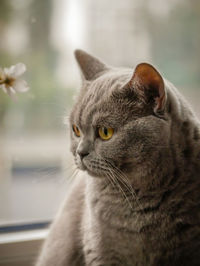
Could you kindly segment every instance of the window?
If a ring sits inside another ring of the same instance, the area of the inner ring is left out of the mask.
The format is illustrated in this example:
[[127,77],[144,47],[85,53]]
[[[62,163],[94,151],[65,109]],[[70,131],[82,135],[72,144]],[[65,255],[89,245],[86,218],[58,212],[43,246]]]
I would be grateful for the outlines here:
[[[8,249],[16,242],[16,234],[22,239],[25,230],[37,229],[38,239],[42,239],[45,234],[38,231],[45,228],[52,220],[60,203],[67,193],[74,173],[73,160],[69,151],[69,136],[68,127],[63,124],[64,117],[68,115],[73,102],[73,98],[80,84],[78,79],[79,73],[73,55],[74,49],[81,48],[101,58],[110,65],[134,67],[137,63],[146,61],[156,65],[162,74],[173,83],[183,93],[193,106],[198,116],[200,116],[199,96],[200,72],[200,37],[199,33],[200,23],[200,4],[196,1],[177,0],[169,1],[151,0],[147,1],[135,0],[122,1],[118,0],[105,1],[77,0],[53,0],[49,1],[31,0],[1,0],[0,15],[0,31],[1,35],[0,50],[0,67],[8,67],[22,61],[27,67],[25,77],[31,89],[26,93],[18,95],[17,102],[11,99],[0,89],[0,250],[7,245],[6,238],[9,242]],[[14,238],[8,236],[15,231]],[[0,251],[0,264],[3,259]]]
[[0,221],[1,231],[8,231],[14,226],[37,223],[47,223],[52,219],[60,202],[63,198],[68,188],[68,177],[73,173],[72,160],[69,154],[69,138],[67,130],[63,124],[63,118],[67,114],[72,102],[72,97],[75,91],[75,86],[70,75],[65,76],[65,67],[63,62],[66,61],[69,68],[68,50],[59,45],[60,42],[54,34],[57,29],[52,26],[59,22],[59,15],[55,10],[58,2],[46,1],[1,1],[1,18],[0,23],[2,40],[0,48],[1,67],[7,67],[22,61],[27,67],[25,77],[31,89],[26,93],[18,95],[17,100],[13,101],[1,89],[0,94],[0,132],[1,136],[0,173]]

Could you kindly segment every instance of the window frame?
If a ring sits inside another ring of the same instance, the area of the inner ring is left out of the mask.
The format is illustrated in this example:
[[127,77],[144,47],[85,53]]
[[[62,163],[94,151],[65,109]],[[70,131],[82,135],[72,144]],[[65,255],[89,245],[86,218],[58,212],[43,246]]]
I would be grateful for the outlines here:
[[45,239],[50,229],[46,228],[42,228],[44,229],[40,229],[23,231],[4,233],[0,233],[0,266],[26,266],[33,265],[37,258],[40,250]]

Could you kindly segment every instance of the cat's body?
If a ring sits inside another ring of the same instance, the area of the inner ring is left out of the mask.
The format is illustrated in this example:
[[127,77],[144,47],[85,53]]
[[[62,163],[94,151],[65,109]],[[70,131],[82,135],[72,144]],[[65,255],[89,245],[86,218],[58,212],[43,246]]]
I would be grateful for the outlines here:
[[[71,133],[72,141],[71,151],[74,155],[77,166],[84,171],[76,180],[66,201],[52,227],[38,263],[41,266],[82,266],[119,265],[130,266],[195,266],[200,265],[200,126],[198,121],[188,105],[170,82],[164,81],[156,70],[151,65],[143,64],[137,66],[133,76],[131,70],[120,70],[109,68],[96,59],[81,51],[77,51],[76,56],[84,75],[83,88],[70,117],[71,125],[76,125],[75,132]],[[109,127],[115,129],[113,135],[106,140],[101,139],[98,132],[102,126],[107,135]]]

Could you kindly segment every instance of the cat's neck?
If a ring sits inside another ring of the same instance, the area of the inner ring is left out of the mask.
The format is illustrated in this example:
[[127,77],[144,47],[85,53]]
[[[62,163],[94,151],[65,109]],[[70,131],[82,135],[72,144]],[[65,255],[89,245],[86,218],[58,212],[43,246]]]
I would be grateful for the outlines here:
[[167,186],[165,186],[156,189],[148,189],[144,190],[144,188],[139,189],[135,189],[133,185],[132,185],[130,181],[124,179],[120,181],[117,177],[113,176],[112,180],[105,178],[95,178],[88,176],[87,179],[86,193],[86,197],[94,210],[99,205],[108,206],[113,209],[111,210],[117,213],[121,212],[124,214],[137,213],[146,209],[153,208],[157,206],[166,192],[167,190]]

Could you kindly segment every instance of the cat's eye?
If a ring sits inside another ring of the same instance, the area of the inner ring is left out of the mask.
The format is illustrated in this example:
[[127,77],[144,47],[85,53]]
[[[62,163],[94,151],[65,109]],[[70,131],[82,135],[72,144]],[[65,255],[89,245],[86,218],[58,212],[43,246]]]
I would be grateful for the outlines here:
[[98,130],[99,137],[103,140],[108,140],[112,138],[110,137],[112,137],[114,133],[114,129],[112,128],[102,127],[101,126]]
[[81,133],[79,128],[75,125],[72,125],[73,132],[74,132],[77,137],[80,137]]

